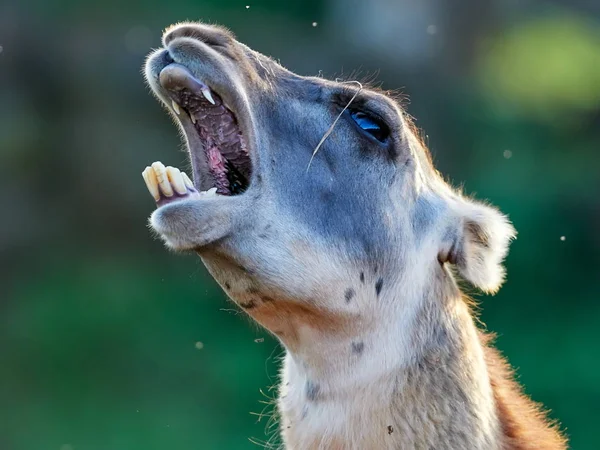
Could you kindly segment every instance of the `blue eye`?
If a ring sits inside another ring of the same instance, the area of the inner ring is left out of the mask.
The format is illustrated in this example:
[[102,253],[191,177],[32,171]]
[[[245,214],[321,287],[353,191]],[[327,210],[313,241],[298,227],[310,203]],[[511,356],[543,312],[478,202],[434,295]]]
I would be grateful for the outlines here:
[[357,124],[361,129],[368,133],[382,143],[386,141],[390,133],[389,129],[381,120],[363,112],[359,111],[351,111],[351,117]]

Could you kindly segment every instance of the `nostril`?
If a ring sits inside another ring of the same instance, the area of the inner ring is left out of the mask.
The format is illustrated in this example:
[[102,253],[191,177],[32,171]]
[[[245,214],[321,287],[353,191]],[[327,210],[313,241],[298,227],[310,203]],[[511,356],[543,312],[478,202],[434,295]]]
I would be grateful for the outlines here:
[[170,51],[165,51],[163,57],[165,64],[171,64],[175,62],[170,53],[168,52]]

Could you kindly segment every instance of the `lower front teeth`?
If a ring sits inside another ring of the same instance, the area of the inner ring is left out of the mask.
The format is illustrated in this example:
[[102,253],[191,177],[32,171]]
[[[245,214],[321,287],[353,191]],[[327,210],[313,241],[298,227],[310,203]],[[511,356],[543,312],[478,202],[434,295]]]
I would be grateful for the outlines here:
[[191,189],[194,189],[194,186],[192,181],[191,180],[185,172],[181,172],[184,182],[187,187]]
[[[176,194],[180,196],[185,196],[189,194],[198,195],[198,192],[187,174],[172,166],[165,167],[161,162],[154,162],[151,166],[147,167],[142,173],[143,178],[148,190],[157,203],[164,197],[171,198]],[[204,196],[217,196],[217,187],[200,192],[199,195]]]
[[148,189],[150,193],[156,202],[160,200],[160,195],[156,175],[152,167],[147,167],[142,173],[143,178]]
[[159,188],[162,194],[168,197],[172,197],[174,193],[172,186],[167,173],[166,167],[160,162],[154,162],[152,165],[157,179]]
[[198,193],[188,175],[174,167],[170,166],[166,167],[160,162],[155,162],[142,172],[142,176],[149,191],[153,198],[158,202],[163,197],[171,198],[176,194],[184,196],[190,193]]
[[184,180],[180,171],[176,168],[169,166],[166,169],[168,177],[170,183],[173,188],[178,194],[183,195],[187,193],[187,189]]

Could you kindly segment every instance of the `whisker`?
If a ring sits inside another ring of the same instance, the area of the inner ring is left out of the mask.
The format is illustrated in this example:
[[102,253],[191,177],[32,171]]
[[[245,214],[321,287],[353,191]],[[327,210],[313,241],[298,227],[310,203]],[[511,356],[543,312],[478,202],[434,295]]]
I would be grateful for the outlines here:
[[329,136],[332,132],[342,115],[348,108],[355,99],[360,92],[362,91],[363,87],[361,83],[357,81],[348,81],[344,83],[354,83],[358,84],[359,88],[343,109],[338,115],[330,127],[323,136],[314,150],[310,159],[307,167],[306,171],[307,173],[315,156],[318,151],[324,142]]

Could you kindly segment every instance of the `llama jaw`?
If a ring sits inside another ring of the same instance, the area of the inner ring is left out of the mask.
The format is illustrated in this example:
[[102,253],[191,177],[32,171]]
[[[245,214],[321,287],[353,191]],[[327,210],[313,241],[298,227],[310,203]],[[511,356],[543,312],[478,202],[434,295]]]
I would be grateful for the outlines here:
[[[252,168],[246,140],[238,124],[237,116],[226,106],[219,95],[211,90],[205,83],[194,76],[186,66],[172,62],[161,70],[158,77],[160,85],[171,100],[171,105],[186,134],[192,165],[207,167],[205,171],[198,167],[194,167],[194,173],[198,187],[215,187],[217,193],[228,196],[241,194],[248,188],[252,172]],[[204,164],[193,164],[199,159],[203,159]]]
[[[144,181],[158,208],[152,214],[149,221],[150,225],[171,249],[182,251],[194,250],[199,252],[213,244],[233,235],[239,235],[248,221],[248,211],[252,211],[257,197],[259,183],[254,183],[254,170],[258,165],[256,152],[250,151],[257,147],[254,139],[255,131],[243,86],[232,76],[229,64],[221,60],[207,64],[213,48],[198,41],[197,54],[191,55],[179,47],[180,42],[175,40],[150,55],[145,66],[146,79],[156,97],[168,108],[184,135],[192,170],[193,183],[187,175],[172,167],[166,167],[158,161],[143,170]],[[181,179],[186,188],[182,190]]]

